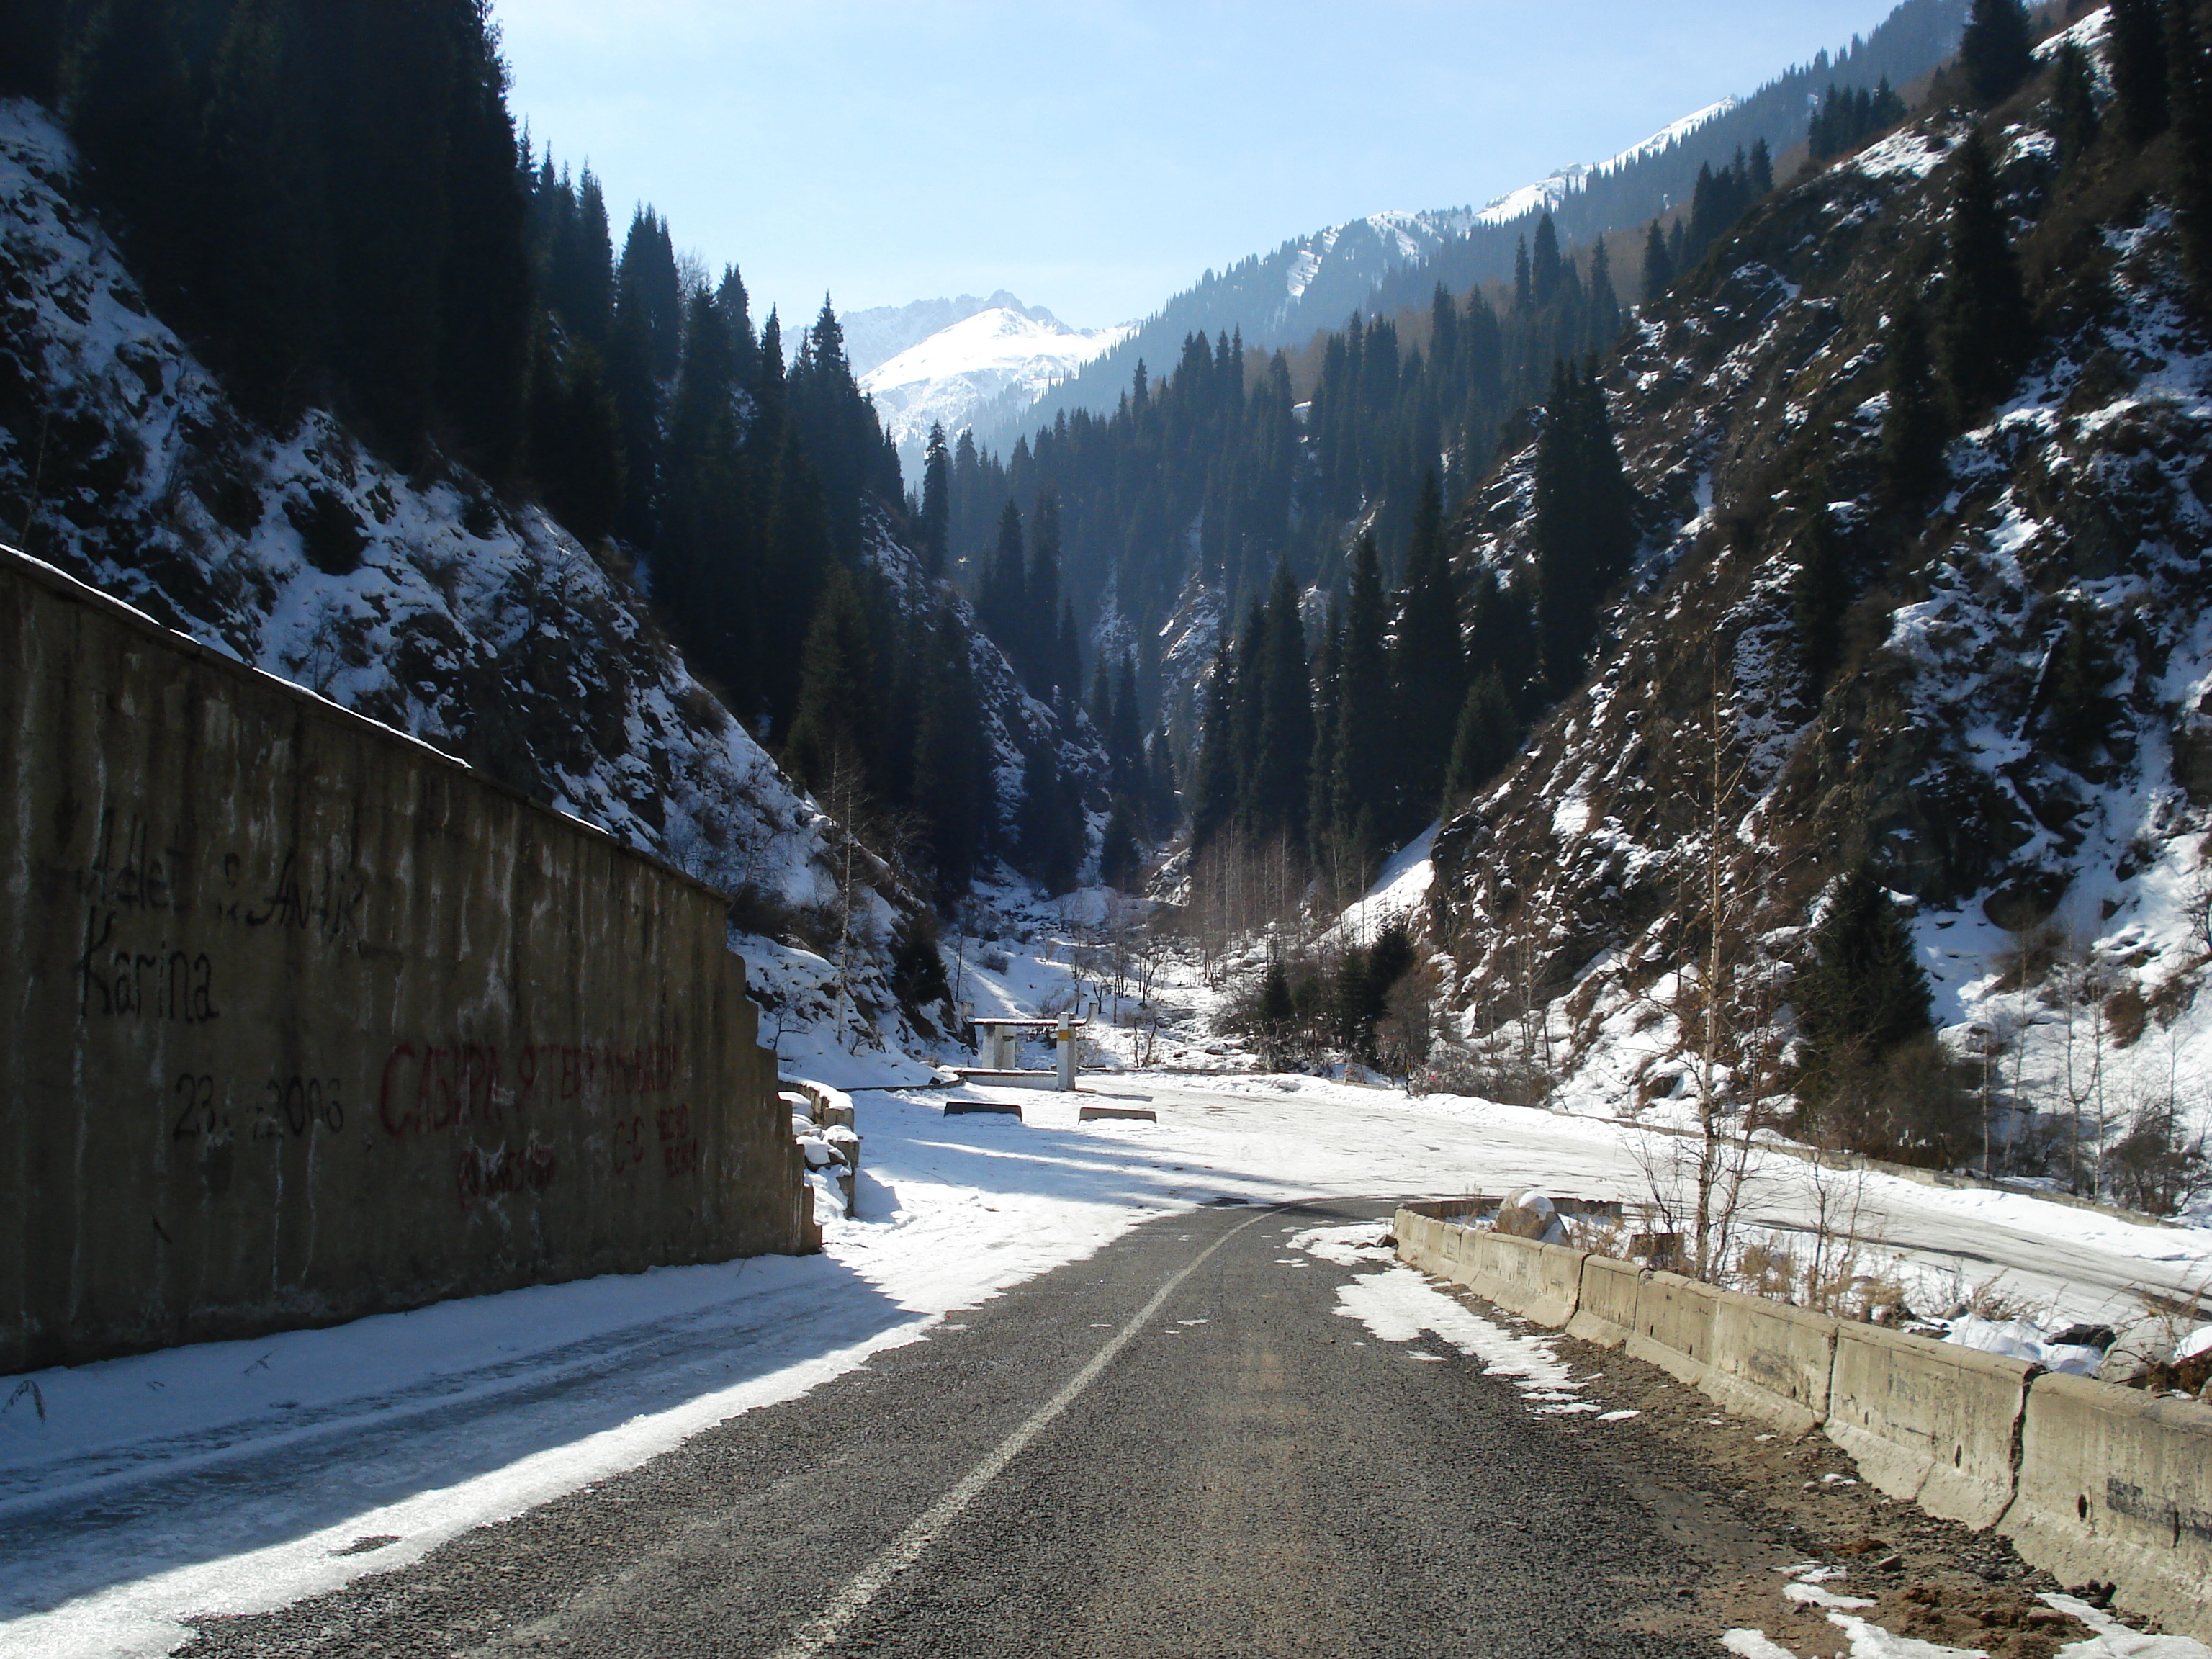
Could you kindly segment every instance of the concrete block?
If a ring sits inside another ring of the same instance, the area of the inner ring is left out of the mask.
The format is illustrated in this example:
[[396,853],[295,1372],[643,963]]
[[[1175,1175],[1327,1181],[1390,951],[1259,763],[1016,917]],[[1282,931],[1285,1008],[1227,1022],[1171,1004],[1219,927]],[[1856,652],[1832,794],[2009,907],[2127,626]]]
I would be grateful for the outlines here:
[[1625,1346],[1632,1356],[1657,1365],[1692,1385],[1703,1382],[1708,1373],[1712,1342],[1713,1312],[1719,1293],[1715,1288],[1671,1273],[1654,1272],[1641,1285],[1637,1299],[1635,1321]]
[[2212,1642],[2212,1407],[2188,1401],[2154,1399],[2144,1392],[2067,1375],[2037,1376],[2027,1392],[2016,1494],[1998,1526],[2027,1559],[2071,1583],[2092,1577],[2117,1582],[2123,1606],[2158,1617],[2168,1629]]
[[1709,1364],[1713,1374],[1698,1386],[1723,1405],[1792,1434],[1802,1434],[1819,1425],[1827,1414],[1838,1325],[1832,1319],[1770,1299],[1723,1291],[1712,1308]]
[[1648,1271],[1633,1263],[1592,1254],[1583,1261],[1577,1309],[1566,1324],[1569,1335],[1607,1346],[1620,1346],[1635,1329],[1639,1292]]
[[2025,1362],[1848,1321],[1838,1325],[1825,1432],[1856,1461],[1864,1477],[1890,1496],[1917,1501],[1930,1513],[1979,1528],[1994,1524],[2014,1498],[2016,1437],[2034,1367]]
[[1497,1233],[1463,1229],[1462,1259],[1468,1286],[1500,1307],[1533,1321],[1555,1328],[1566,1325],[1579,1304],[1583,1253]]

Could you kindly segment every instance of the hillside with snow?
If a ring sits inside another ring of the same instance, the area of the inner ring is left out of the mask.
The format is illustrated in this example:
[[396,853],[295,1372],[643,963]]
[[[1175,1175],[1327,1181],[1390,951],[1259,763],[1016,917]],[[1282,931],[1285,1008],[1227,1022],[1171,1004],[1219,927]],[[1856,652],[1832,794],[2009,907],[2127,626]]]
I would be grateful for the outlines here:
[[[1427,917],[1450,963],[1447,995],[1462,1041],[1497,1088],[1532,1087],[1576,1109],[1681,1121],[1710,1084],[1736,1110],[1787,1122],[1803,1042],[1794,994],[1842,872],[1867,863],[1906,915],[1942,1045],[1988,1130],[1949,1145],[1949,1160],[2041,1172],[2150,1206],[2163,1177],[2146,1136],[2212,1130],[2212,1008],[2201,996],[2211,963],[2212,627],[2206,623],[2212,363],[2157,174],[2108,150],[2062,173],[2037,86],[1992,118],[1998,182],[2043,325],[2039,347],[2014,392],[1948,446],[1949,493],[1926,518],[1900,519],[1882,503],[1881,432],[1893,374],[1885,331],[1910,284],[1939,295],[1964,119],[1939,111],[1784,188],[1632,331],[1603,380],[1644,533],[1636,568],[1608,612],[1587,684],[1554,711],[1493,787],[1437,833]],[[1462,567],[1489,566],[1525,590],[1532,579],[1533,442],[1471,497],[1457,526]],[[1840,538],[1851,595],[1835,678],[1808,682],[1798,629],[1817,516]],[[1880,1132],[1925,1149],[1958,1098],[1923,1075]],[[2089,663],[2069,707],[2053,691],[2068,652]],[[2095,16],[2071,38],[2095,46]]]
[[[951,1011],[902,1006],[891,964],[896,937],[925,908],[909,883],[800,790],[671,643],[624,557],[582,545],[539,507],[499,496],[480,479],[436,456],[410,472],[378,457],[328,410],[310,410],[286,431],[258,426],[157,314],[80,193],[71,143],[36,104],[0,100],[0,260],[12,277],[0,301],[0,392],[31,411],[0,434],[0,478],[18,498],[39,486],[26,550],[203,643],[454,755],[534,799],[578,817],[734,896],[732,947],[745,956],[765,1034],[793,1068],[830,1080],[855,1064],[874,1077],[920,1077]],[[1060,773],[1092,797],[1105,762],[1093,734],[1030,696],[958,597],[923,580],[912,556],[880,521],[872,533],[874,566],[909,615],[946,607],[969,639],[969,665],[994,772],[996,834],[1012,836],[1025,749],[1057,742]],[[849,974],[841,995],[833,964],[850,910]]]

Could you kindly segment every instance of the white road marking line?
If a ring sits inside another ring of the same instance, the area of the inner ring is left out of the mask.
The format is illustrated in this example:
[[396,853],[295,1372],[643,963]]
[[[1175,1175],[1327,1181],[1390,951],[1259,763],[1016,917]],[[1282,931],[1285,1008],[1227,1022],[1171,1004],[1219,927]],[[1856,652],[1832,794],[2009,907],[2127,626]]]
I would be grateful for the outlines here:
[[1215,1241],[1165,1283],[1134,1316],[1116,1333],[1066,1386],[1018,1427],[941,1498],[848,1581],[829,1604],[799,1629],[774,1655],[774,1659],[812,1659],[830,1646],[884,1588],[911,1566],[975,1498],[1054,1419],[1073,1404],[1151,1320],[1177,1288],[1212,1255],[1237,1235],[1276,1210],[1253,1216]]

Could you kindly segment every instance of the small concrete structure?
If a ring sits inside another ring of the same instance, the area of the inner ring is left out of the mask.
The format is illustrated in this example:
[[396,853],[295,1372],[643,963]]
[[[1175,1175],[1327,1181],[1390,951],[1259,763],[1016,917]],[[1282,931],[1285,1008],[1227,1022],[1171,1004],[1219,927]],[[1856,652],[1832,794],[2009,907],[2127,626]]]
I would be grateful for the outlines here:
[[[968,1022],[976,1030],[980,1066],[973,1068],[953,1067],[963,1081],[1018,1087],[1054,1088],[1060,1091],[1073,1091],[1077,1068],[1077,1030],[1089,1023],[1062,1013],[1055,1018],[978,1018]],[[1055,1042],[1056,1064],[1050,1071],[1027,1071],[1018,1066],[1018,1048],[1025,1033],[1049,1034]]]

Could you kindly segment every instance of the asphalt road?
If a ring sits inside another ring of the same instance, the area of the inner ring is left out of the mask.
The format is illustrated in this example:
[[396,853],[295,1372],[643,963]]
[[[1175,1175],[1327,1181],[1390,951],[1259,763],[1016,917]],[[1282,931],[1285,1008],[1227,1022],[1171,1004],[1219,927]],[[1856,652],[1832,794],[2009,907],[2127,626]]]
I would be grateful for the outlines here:
[[1388,1216],[1382,1202],[1334,1201],[1281,1208],[1213,1207],[1144,1225],[1091,1258],[1030,1282],[804,1397],[732,1419],[635,1470],[457,1540],[412,1565],[270,1614],[210,1622],[184,1653],[211,1655],[544,1655],[799,1659],[822,1655],[1037,1656],[1713,1656],[1719,1628],[1687,1597],[1711,1561],[1683,1511],[1565,1418],[1538,1415],[1516,1390],[1434,1339],[1387,1344],[1337,1313],[1337,1290],[1354,1272],[1285,1249],[1291,1232]]

